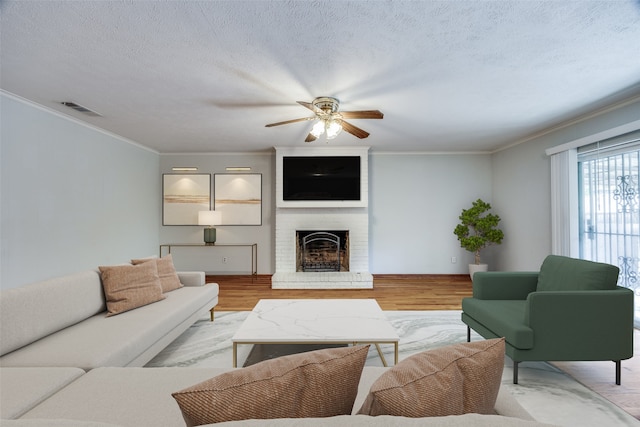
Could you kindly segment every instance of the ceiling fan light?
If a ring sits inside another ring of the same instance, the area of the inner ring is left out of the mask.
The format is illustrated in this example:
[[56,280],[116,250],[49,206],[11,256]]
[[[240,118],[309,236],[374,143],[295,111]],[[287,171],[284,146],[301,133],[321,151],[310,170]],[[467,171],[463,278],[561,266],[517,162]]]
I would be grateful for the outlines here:
[[326,135],[327,139],[334,139],[337,135],[341,133],[342,129],[342,128],[341,124],[337,122],[332,120],[333,121],[327,121],[326,126]]
[[321,121],[316,122],[312,128],[310,132],[313,136],[317,138],[323,134],[325,130],[325,125],[324,121],[320,120]]

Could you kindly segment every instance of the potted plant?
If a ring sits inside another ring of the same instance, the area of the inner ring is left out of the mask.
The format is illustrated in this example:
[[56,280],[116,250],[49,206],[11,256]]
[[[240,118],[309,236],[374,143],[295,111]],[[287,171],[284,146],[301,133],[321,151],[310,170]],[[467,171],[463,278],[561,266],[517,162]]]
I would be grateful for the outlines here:
[[504,237],[504,232],[497,227],[501,219],[498,215],[490,213],[491,205],[479,199],[472,203],[472,207],[468,209],[463,209],[459,217],[461,222],[454,228],[454,233],[460,242],[461,247],[468,251],[473,252],[475,256],[475,263],[469,265],[470,274],[472,278],[475,271],[487,271],[487,265],[481,263],[480,253],[482,249],[494,244],[500,244]]

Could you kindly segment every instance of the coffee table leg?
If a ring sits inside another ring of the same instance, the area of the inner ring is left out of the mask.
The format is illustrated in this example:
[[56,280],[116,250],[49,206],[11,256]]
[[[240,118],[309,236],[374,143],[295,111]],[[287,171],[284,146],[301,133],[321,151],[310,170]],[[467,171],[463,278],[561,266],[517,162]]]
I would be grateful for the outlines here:
[[237,343],[235,342],[233,342],[233,368],[237,368]]
[[384,367],[386,367],[388,366],[385,358],[379,344],[377,343],[375,343],[375,345],[379,355]]
[[398,363],[399,355],[399,344],[400,343],[396,342],[394,344],[395,365],[399,364]]

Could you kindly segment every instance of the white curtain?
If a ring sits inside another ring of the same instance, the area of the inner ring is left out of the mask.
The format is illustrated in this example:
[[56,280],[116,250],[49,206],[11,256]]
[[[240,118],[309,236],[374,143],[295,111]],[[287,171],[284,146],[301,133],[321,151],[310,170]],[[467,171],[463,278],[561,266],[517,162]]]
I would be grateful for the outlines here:
[[573,148],[551,155],[551,208],[552,254],[579,257],[578,194],[578,182],[577,149]]

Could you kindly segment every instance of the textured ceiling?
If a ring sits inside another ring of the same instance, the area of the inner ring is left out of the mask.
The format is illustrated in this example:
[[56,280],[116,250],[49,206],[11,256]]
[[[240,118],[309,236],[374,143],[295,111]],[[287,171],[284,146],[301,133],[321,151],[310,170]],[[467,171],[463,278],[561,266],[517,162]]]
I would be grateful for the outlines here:
[[[384,120],[352,120],[372,135],[363,141],[343,132],[330,145],[368,145],[375,151],[492,151],[615,102],[640,96],[640,0],[576,1],[132,1],[5,1],[0,2],[1,22],[0,86],[3,90],[68,115],[162,152],[237,152],[270,150],[272,146],[303,146],[310,121],[265,129],[264,124],[308,116],[310,112],[295,102],[331,95],[342,100],[341,110],[380,109],[385,115]],[[92,118],[61,106],[60,101],[74,101],[102,115]]]

